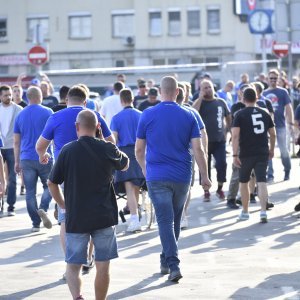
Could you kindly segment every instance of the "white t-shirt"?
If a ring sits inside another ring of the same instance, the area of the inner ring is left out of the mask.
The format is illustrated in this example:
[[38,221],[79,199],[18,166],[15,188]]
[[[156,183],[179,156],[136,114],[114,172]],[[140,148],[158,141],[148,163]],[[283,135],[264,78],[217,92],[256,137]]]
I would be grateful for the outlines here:
[[9,130],[13,114],[13,105],[10,105],[6,107],[2,106],[0,106],[0,124],[1,136],[5,138]]
[[108,126],[110,129],[110,125],[112,117],[121,111],[123,108],[121,104],[120,97],[119,95],[113,95],[106,98],[105,99],[102,105],[101,110],[101,114],[105,119]]

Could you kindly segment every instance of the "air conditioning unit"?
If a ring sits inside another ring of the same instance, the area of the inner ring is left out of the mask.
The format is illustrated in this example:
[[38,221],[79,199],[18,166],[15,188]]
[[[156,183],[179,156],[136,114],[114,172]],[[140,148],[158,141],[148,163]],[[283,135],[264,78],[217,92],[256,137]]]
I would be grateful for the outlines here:
[[123,44],[126,46],[134,46],[135,44],[135,37],[131,36],[127,36],[129,37],[125,37],[123,41]]

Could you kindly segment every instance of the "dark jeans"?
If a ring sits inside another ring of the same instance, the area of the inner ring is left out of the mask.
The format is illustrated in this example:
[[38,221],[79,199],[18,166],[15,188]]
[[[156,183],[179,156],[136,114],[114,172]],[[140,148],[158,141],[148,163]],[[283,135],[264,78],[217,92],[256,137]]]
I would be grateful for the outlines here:
[[[21,166],[23,174],[24,182],[26,190],[26,204],[28,213],[32,221],[33,227],[40,227],[41,220],[37,212],[38,208],[42,209],[47,212],[50,202],[52,198],[47,185],[47,180],[52,167],[52,162],[50,162],[46,165],[40,164],[39,161],[31,160],[21,160]],[[43,186],[43,193],[41,197],[41,201],[38,207],[36,195],[37,183],[39,177]]]
[[154,207],[158,225],[160,238],[163,250],[161,256],[161,262],[163,265],[167,264],[171,271],[178,270],[180,261],[178,257],[178,250],[177,243],[180,232],[180,222],[185,202],[189,191],[190,185],[189,183],[183,183],[163,181],[153,181],[151,182],[147,182],[148,192]]
[[[209,142],[208,145],[208,174],[210,181],[211,179],[211,166],[212,156],[214,157],[215,161],[215,166],[217,173],[217,181],[222,183],[226,182],[226,171],[227,167],[226,158],[226,146],[225,142]],[[201,176],[199,176],[200,180],[200,185],[201,183]]]
[[15,207],[16,199],[16,174],[14,170],[15,161],[13,149],[1,149],[1,152],[3,157],[3,161],[7,164],[8,174],[7,196],[8,211],[13,211]]

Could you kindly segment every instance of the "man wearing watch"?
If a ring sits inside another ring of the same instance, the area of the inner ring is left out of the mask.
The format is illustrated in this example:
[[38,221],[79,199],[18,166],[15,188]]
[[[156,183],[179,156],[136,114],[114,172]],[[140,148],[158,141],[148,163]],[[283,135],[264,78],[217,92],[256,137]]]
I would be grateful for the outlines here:
[[[243,209],[238,218],[239,221],[249,220],[249,216],[248,207],[250,198],[249,189],[249,183],[252,170],[254,169],[256,176],[258,188],[258,194],[261,205],[260,219],[263,224],[267,222],[266,206],[268,198],[268,194],[266,180],[266,171],[268,163],[268,159],[273,157],[274,153],[275,140],[276,136],[274,127],[274,123],[270,115],[266,110],[256,106],[257,96],[255,89],[250,86],[243,91],[243,100],[246,106],[237,113],[233,121],[232,132],[233,162],[236,167],[240,168],[239,176],[241,197]],[[270,141],[268,145],[268,135],[270,137]],[[239,155],[238,153],[238,149],[240,149]]]

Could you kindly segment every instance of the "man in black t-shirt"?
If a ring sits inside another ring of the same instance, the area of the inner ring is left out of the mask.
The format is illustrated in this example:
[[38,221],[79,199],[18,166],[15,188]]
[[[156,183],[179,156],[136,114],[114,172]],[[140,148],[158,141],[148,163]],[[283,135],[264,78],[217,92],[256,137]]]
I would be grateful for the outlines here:
[[[268,163],[268,159],[273,157],[274,153],[275,139],[276,136],[274,127],[274,123],[269,113],[265,110],[256,106],[257,96],[255,89],[250,86],[243,91],[243,100],[247,108],[242,109],[235,115],[232,128],[232,141],[234,164],[236,167],[240,168],[239,176],[240,182],[240,190],[243,208],[243,209],[237,220],[249,220],[248,206],[250,197],[249,192],[249,182],[252,170],[254,169],[256,175],[258,188],[258,195],[260,200],[261,206],[260,218],[263,223],[267,223],[266,205],[268,197],[266,178],[266,171]],[[270,146],[268,143],[268,134],[270,137]]]
[[[128,157],[113,144],[95,138],[96,129],[101,129],[95,113],[90,110],[83,110],[78,115],[76,121],[76,128],[79,139],[64,145],[50,174],[48,183],[51,194],[60,207],[66,210],[66,258],[67,266],[66,277],[73,299],[81,299],[81,265],[87,263],[87,247],[91,237],[94,243],[96,267],[97,270],[95,284],[96,299],[106,299],[109,282],[109,260],[118,257],[114,224],[118,224],[118,212],[115,193],[113,187],[113,174],[115,170],[127,170],[129,161]],[[59,185],[64,182],[64,195],[62,193]]]

